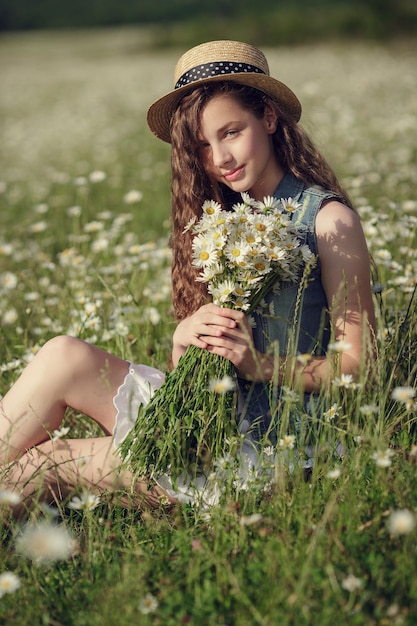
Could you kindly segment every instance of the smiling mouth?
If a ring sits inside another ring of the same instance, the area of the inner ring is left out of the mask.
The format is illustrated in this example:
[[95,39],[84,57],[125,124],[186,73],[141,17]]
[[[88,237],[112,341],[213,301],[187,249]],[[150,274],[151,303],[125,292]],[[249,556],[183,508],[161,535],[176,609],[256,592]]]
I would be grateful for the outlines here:
[[223,175],[224,179],[228,181],[229,182],[231,182],[238,179],[243,171],[244,167],[242,166],[240,167],[235,169],[224,174]]

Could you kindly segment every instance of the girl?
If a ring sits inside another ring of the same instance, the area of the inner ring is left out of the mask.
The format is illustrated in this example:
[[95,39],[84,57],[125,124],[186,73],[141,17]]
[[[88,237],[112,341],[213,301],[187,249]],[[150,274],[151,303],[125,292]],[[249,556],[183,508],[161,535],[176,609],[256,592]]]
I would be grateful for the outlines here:
[[[175,366],[190,344],[225,357],[235,366],[239,379],[241,406],[245,407],[240,423],[243,432],[256,423],[261,433],[270,427],[271,414],[265,384],[274,376],[279,385],[299,383],[305,392],[306,406],[335,375],[331,360],[326,357],[330,340],[344,344],[337,373],[358,375],[361,368],[373,365],[375,320],[371,294],[369,257],[359,219],[334,173],[298,124],[302,105],[289,88],[269,75],[268,63],[261,51],[247,44],[231,41],[205,43],[185,53],[176,65],[174,90],[155,102],[148,111],[148,125],[159,138],[172,144],[172,263],[173,302],[178,324],[173,336],[172,362]],[[0,453],[5,485],[18,485],[27,499],[41,488],[59,499],[78,483],[98,489],[132,488],[132,492],[154,505],[162,495],[174,502],[179,495],[161,486],[133,480],[128,471],[121,471],[117,447],[130,428],[139,404],[148,402],[151,393],[163,383],[164,374],[145,365],[133,365],[77,339],[60,336],[46,343],[2,400],[0,431]],[[303,287],[300,306],[300,280],[267,295],[268,315],[256,314],[251,325],[242,312],[220,308],[208,302],[205,285],[196,281],[196,272],[191,263],[191,234],[183,230],[192,217],[200,217],[203,201],[212,198],[229,207],[245,192],[258,201],[267,196],[287,198],[293,207],[302,207],[292,215],[303,240],[317,257],[317,262]],[[51,439],[51,433],[59,428],[68,406],[92,417],[103,429],[104,437],[75,440]],[[300,362],[299,353],[310,357]]]

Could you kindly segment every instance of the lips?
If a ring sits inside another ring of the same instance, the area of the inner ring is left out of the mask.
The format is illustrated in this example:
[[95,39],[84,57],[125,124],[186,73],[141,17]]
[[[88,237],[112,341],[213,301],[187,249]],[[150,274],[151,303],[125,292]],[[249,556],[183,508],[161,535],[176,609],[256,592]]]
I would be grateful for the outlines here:
[[243,166],[240,167],[223,174],[223,178],[228,182],[232,182],[238,180],[243,172],[244,168]]

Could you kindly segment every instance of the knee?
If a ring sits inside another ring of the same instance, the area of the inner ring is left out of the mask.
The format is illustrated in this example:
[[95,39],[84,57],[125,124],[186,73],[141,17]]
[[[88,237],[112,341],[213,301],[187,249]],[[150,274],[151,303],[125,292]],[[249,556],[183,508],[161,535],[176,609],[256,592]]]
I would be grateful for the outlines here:
[[49,340],[45,343],[36,356],[39,364],[44,363],[49,370],[59,370],[62,365],[66,370],[71,369],[73,365],[76,366],[82,361],[86,348],[86,344],[82,340],[66,335],[60,335]]

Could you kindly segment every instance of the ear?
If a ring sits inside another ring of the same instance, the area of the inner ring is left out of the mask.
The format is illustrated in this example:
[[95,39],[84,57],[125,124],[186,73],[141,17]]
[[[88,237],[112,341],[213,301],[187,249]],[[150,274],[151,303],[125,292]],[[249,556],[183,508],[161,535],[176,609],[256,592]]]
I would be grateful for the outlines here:
[[278,120],[276,112],[268,105],[266,105],[263,118],[266,130],[269,134],[273,134],[276,131]]

